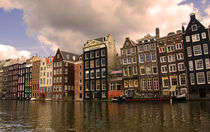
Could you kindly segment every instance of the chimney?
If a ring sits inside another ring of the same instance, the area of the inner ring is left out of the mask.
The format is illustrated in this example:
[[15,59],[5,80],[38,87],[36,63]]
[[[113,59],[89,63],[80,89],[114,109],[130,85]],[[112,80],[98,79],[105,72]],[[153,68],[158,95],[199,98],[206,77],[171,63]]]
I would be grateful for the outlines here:
[[195,19],[195,13],[191,13],[190,16],[191,21],[193,19]]
[[160,33],[158,32],[160,32],[158,26],[155,30],[156,34],[156,39],[160,37]]
[[185,29],[183,23],[182,26],[182,33],[185,33]]

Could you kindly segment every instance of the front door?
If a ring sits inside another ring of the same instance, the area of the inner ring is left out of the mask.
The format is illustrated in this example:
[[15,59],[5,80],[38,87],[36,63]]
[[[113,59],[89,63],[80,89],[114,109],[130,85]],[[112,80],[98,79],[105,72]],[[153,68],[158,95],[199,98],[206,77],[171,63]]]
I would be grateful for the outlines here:
[[134,90],[128,90],[128,97],[134,97]]

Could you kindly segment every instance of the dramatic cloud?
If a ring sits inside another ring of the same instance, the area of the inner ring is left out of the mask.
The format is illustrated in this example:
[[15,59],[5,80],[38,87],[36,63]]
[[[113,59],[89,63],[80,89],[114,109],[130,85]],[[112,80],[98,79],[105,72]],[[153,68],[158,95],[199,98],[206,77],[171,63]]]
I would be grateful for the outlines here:
[[2,60],[12,58],[24,58],[28,59],[31,55],[32,54],[28,51],[24,50],[17,50],[15,47],[3,44],[0,44],[0,60]]
[[154,35],[155,28],[159,26],[161,35],[165,35],[169,32],[175,31],[181,28],[182,23],[188,23],[189,19],[189,14],[194,11],[199,19],[200,17],[199,13],[192,3],[188,4],[179,4],[186,0],[106,0],[102,1],[96,0],[61,0],[63,1],[55,0],[2,0],[5,2],[0,2],[0,6],[7,10],[15,8],[24,10],[24,20],[27,25],[27,33],[29,36],[36,37],[40,42],[51,46],[51,50],[55,51],[57,47],[76,53],[81,53],[83,44],[88,40],[107,35],[110,33],[113,34],[118,50],[122,45],[124,40],[127,36],[134,40],[138,39],[149,33]]

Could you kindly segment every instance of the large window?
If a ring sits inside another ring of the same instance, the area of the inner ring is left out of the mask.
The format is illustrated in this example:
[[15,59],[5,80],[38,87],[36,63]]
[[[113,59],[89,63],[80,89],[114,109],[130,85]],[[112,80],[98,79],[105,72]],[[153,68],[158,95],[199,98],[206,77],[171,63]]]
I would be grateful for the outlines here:
[[94,64],[95,64],[93,59],[92,61],[91,59],[90,64],[90,68],[94,68]]
[[144,54],[139,54],[139,59],[140,63],[143,63],[144,61]]
[[89,53],[85,53],[85,59],[89,59]]
[[156,45],[157,44],[153,43],[149,46],[151,46],[151,50],[155,50]]
[[199,60],[195,60],[195,64],[196,70],[202,70],[203,68],[203,60],[201,59]]
[[127,76],[127,68],[125,66],[123,69],[123,75],[126,76]]
[[164,53],[165,51],[165,47],[160,47],[159,50],[160,53]]
[[177,71],[176,66],[176,64],[170,64],[169,67],[169,72],[176,72]]
[[85,64],[85,69],[88,69],[89,67],[89,61],[86,61]]
[[115,83],[113,82],[111,82],[110,87],[110,91],[116,90],[115,89]]
[[154,87],[154,90],[158,90],[159,88],[158,89],[159,85],[158,78],[154,78],[153,81],[154,85],[153,83]]
[[204,54],[208,54],[208,45],[207,44],[203,44],[203,50]]
[[177,86],[178,85],[177,76],[170,76],[171,80],[171,86]]
[[187,47],[187,51],[188,57],[191,57],[192,55],[192,51],[191,47]]
[[89,79],[89,71],[86,71],[85,74],[85,78],[88,79]]
[[182,43],[178,43],[177,45],[176,43],[176,50],[182,49]]
[[128,80],[124,80],[124,87],[127,88],[128,86]]
[[190,73],[190,84],[193,85],[195,84],[195,77],[194,73]]
[[184,58],[184,57],[183,53],[178,53],[177,56],[177,60],[183,60]]
[[188,64],[189,62],[189,71],[193,71],[194,70],[193,61],[189,61]]
[[100,59],[96,59],[95,63],[96,67],[99,67],[100,65]]
[[106,90],[106,80],[104,78],[102,81],[102,90]]
[[166,62],[166,56],[161,56],[160,59],[161,64],[162,63]]
[[151,74],[151,67],[152,66],[148,65],[146,67],[146,74]]
[[157,74],[158,72],[157,67],[158,66],[154,65],[152,67],[153,74]]
[[99,91],[100,91],[100,80],[96,80],[96,90]]
[[185,74],[181,74],[179,77],[180,83],[180,85],[186,85],[186,75]]
[[185,69],[184,63],[178,63],[178,70],[180,71],[184,71]]
[[133,74],[136,75],[137,75],[137,66],[134,66],[133,69]]
[[139,51],[139,52],[143,52],[143,47],[144,49],[143,45],[142,45],[138,47]]
[[145,67],[144,66],[140,66],[140,73],[141,75],[145,75]]
[[150,60],[150,55],[151,54],[147,53],[146,52],[145,57],[146,62],[149,62]]
[[161,65],[161,73],[167,73],[167,65],[163,65],[162,67]]
[[168,62],[174,62],[175,60],[175,55],[169,55],[168,58]]
[[91,70],[90,78],[93,79],[94,79],[94,74],[95,76],[94,70]]
[[128,58],[128,59],[127,63],[130,64],[131,64],[131,58]]
[[167,46],[167,52],[173,52],[175,50],[174,45],[171,45]]
[[207,81],[209,85],[210,83],[210,71],[208,71],[207,74]]
[[94,58],[94,52],[92,52],[94,51],[90,52],[90,58]]
[[157,57],[156,58],[156,53],[154,52],[152,52],[151,55],[152,62],[156,61]]
[[193,46],[194,54],[194,56],[197,56],[202,55],[201,45],[195,45],[197,46]]
[[200,37],[199,34],[195,34],[193,35],[192,36],[192,42],[195,42],[200,41]]
[[85,91],[89,91],[89,81],[85,81]]
[[197,84],[205,84],[205,77],[204,72],[198,72],[197,74],[196,72],[197,80]]
[[210,58],[208,58],[206,59],[205,60],[206,69],[210,69]]
[[142,90],[146,89],[146,79],[142,79],[141,82],[141,88]]
[[136,63],[136,57],[133,57],[133,58],[132,62],[135,63]]
[[145,51],[148,51],[149,49],[149,44],[146,44],[145,47]]
[[101,61],[101,66],[105,66],[105,62],[106,64],[105,59],[106,58],[102,58]]
[[100,78],[100,69],[96,69],[96,78]]
[[147,87],[150,91],[152,88],[152,78],[148,78],[147,81]]
[[102,72],[101,70],[102,74],[101,72],[102,77],[106,77],[106,68],[102,68]]
[[169,86],[169,82],[168,77],[162,77],[162,81],[163,87],[168,87]]

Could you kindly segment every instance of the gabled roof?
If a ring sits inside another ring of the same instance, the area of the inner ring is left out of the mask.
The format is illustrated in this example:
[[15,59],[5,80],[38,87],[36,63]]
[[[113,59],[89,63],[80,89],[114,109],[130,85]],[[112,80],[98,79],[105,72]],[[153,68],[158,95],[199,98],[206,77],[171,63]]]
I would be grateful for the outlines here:
[[79,57],[79,55],[77,54],[72,53],[65,51],[60,50],[60,52],[63,58],[63,60],[74,61],[76,61]]
[[138,44],[133,41],[129,39],[131,38],[128,37],[126,37],[123,47],[123,48],[136,46]]
[[189,21],[188,25],[186,29],[186,32],[191,32],[192,28],[191,30],[191,25],[196,24],[197,24],[197,26],[198,30],[203,29],[205,29],[205,26],[200,23],[196,18],[194,13],[191,13],[190,16],[190,23]]

